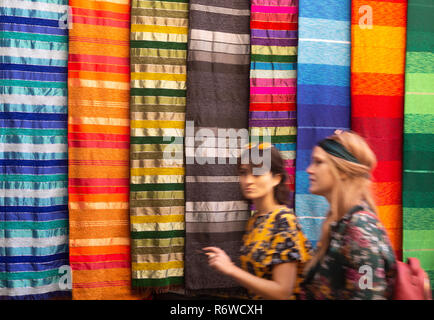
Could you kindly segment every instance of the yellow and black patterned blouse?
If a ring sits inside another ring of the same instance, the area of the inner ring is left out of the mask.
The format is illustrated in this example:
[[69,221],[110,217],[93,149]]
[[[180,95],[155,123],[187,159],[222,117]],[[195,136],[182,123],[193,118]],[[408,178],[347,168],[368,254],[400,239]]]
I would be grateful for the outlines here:
[[[272,266],[278,264],[292,262],[298,262],[297,279],[295,287],[291,299],[295,299],[299,292],[302,273],[304,265],[311,257],[312,248],[310,243],[303,233],[295,215],[291,209],[287,208],[279,208],[267,214],[258,216],[256,214],[251,217],[247,224],[242,246],[240,259],[242,268],[250,273],[259,277],[272,280]],[[252,295],[252,299],[262,299],[257,295]]]

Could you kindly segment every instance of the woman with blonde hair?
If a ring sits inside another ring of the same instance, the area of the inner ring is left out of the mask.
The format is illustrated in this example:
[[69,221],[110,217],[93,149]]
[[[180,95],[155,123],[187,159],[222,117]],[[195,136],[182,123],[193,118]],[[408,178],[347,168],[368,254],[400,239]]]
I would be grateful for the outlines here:
[[305,279],[301,285],[301,299],[391,299],[396,271],[396,260],[388,237],[384,228],[376,215],[376,207],[370,190],[371,180],[371,174],[376,165],[376,159],[375,155],[363,138],[354,133],[336,130],[334,135],[319,142],[313,150],[311,164],[306,170],[309,175],[310,185],[309,191],[313,194],[324,196],[329,203],[330,208],[322,228],[322,233],[315,254],[306,266],[304,272]]

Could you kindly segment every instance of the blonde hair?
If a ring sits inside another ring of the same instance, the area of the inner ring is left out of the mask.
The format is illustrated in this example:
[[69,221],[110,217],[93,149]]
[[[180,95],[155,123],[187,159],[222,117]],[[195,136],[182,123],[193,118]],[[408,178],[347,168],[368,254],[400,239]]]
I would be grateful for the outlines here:
[[363,200],[376,215],[377,211],[371,191],[371,174],[377,163],[376,156],[367,143],[362,137],[353,132],[345,131],[331,136],[327,138],[337,141],[347,149],[358,160],[360,164],[345,160],[326,153],[326,160],[330,165],[331,172],[334,177],[336,182],[336,186],[332,191],[330,199],[330,208],[325,221],[322,226],[322,230],[319,242],[314,256],[306,265],[304,272],[306,274],[325,254],[329,246],[330,240],[330,224],[339,220],[346,214],[345,209],[352,205],[355,199]]

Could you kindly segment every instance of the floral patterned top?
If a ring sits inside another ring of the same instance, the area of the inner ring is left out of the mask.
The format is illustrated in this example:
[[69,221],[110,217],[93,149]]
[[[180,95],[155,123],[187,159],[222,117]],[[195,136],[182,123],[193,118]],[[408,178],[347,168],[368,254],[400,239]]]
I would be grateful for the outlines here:
[[386,232],[378,218],[366,208],[357,206],[352,209],[338,222],[331,225],[331,238],[329,247],[325,255],[308,273],[301,286],[301,299],[316,299],[323,300],[327,299],[346,300],[383,300],[392,298],[394,282],[396,271],[396,259]]
[[[240,259],[242,268],[259,277],[272,280],[272,269],[273,265],[290,262],[298,262],[297,281],[291,299],[295,299],[299,292],[299,286],[303,269],[306,261],[311,257],[312,246],[302,232],[295,215],[291,209],[287,208],[279,208],[267,214],[258,216],[255,214],[249,220],[246,227],[246,232],[243,238],[243,243]],[[261,299],[260,296],[249,293],[251,298],[256,299]]]

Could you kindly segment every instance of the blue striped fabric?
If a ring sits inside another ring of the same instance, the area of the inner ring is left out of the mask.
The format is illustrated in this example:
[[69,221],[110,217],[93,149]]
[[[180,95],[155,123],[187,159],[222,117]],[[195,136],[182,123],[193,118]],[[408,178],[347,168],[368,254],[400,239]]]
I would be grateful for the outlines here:
[[68,30],[63,26],[61,17],[66,15],[68,0],[8,0],[0,3],[0,200],[0,299],[45,299],[62,296],[70,296],[70,291],[61,289],[59,282],[61,276],[59,268],[64,265],[68,265],[67,148],[67,72]]
[[308,175],[305,171],[309,164],[312,149],[319,140],[333,133],[335,129],[348,129],[350,125],[350,26],[351,20],[350,15],[351,9],[349,0],[324,0],[320,1],[300,0],[299,5],[299,37],[297,83],[297,130],[296,185],[295,210],[306,235],[315,246],[320,235],[320,229],[329,206],[324,198],[310,194],[308,190],[309,186]]

